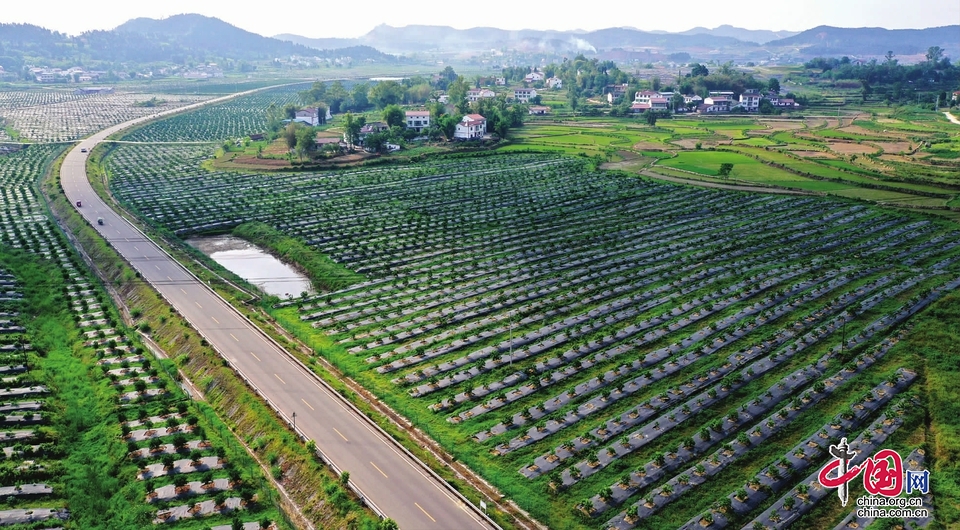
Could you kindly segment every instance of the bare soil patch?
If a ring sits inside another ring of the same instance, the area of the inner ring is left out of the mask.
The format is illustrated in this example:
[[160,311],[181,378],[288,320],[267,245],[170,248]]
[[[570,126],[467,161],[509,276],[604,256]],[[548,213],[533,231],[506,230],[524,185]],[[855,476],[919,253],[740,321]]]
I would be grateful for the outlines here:
[[635,150],[663,150],[670,149],[671,146],[668,144],[656,142],[645,141],[634,144],[632,147]]
[[721,140],[714,138],[689,138],[687,139],[683,139],[672,141],[671,144],[682,147],[686,149],[695,149],[697,143],[701,143],[701,147],[715,147],[718,145],[732,145],[732,141],[728,140]]
[[804,128],[804,122],[796,120],[761,120],[760,123],[766,127],[768,131],[772,131],[795,130]]
[[909,152],[913,147],[910,142],[875,142],[874,144],[882,148],[885,153],[892,153]]
[[828,146],[832,150],[838,153],[846,155],[851,154],[865,154],[874,153],[878,151],[876,146],[864,143],[865,144],[861,144],[846,142],[829,142]]
[[834,159],[837,157],[830,153],[826,152],[811,150],[791,150],[790,152],[798,156],[806,158],[813,158]]

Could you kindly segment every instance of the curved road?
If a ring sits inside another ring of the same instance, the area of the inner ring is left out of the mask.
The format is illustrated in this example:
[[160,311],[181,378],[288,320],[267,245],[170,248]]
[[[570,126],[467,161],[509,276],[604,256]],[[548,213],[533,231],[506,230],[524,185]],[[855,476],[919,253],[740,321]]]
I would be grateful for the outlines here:
[[[107,241],[239,372],[256,388],[267,401],[289,418],[295,413],[295,427],[302,435],[314,441],[325,457],[341,470],[349,471],[351,484],[370,502],[405,530],[453,530],[497,527],[442,480],[394,442],[390,437],[315,376],[142,233],[104,203],[91,187],[86,174],[86,153],[111,134],[136,124],[153,119],[155,115],[130,121],[104,130],[84,140],[67,155],[61,168],[61,184],[71,204],[82,203],[78,210]],[[192,105],[163,114],[180,112],[200,105]],[[104,222],[102,226],[96,223],[99,216]]]

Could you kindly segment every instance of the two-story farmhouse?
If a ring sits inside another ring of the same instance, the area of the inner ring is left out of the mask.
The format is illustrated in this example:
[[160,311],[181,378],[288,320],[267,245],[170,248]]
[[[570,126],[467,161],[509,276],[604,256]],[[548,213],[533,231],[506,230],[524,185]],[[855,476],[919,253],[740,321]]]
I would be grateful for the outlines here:
[[454,138],[466,140],[473,139],[479,139],[486,135],[487,129],[487,120],[482,115],[476,114],[466,114],[456,126]]

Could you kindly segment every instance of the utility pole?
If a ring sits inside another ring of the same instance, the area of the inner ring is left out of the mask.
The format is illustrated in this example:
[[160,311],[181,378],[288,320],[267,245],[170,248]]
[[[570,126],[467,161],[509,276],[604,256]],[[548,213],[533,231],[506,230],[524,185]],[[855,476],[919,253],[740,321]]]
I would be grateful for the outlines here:
[[294,428],[295,434],[296,432],[296,413],[295,410],[292,414],[293,430]]

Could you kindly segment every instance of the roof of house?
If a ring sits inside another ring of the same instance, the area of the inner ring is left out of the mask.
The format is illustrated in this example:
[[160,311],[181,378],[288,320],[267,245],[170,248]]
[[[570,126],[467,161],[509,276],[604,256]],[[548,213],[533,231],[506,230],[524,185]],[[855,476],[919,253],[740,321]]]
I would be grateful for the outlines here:
[[534,112],[549,112],[551,108],[547,106],[543,106],[533,105],[529,107],[529,111]]
[[635,103],[631,105],[631,109],[648,109],[652,106],[648,103]]
[[651,97],[650,100],[651,103],[664,103],[664,104],[668,103],[668,99],[667,98],[657,97]]
[[430,111],[422,110],[409,110],[405,112],[405,116],[410,117],[430,117]]

